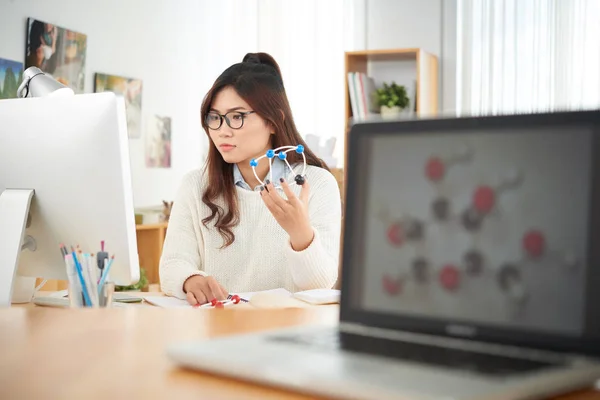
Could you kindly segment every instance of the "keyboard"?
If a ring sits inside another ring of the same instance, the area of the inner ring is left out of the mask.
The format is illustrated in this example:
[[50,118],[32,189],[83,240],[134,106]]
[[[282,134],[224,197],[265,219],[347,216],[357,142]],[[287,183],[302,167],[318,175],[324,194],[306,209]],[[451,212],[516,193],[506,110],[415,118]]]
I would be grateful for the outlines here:
[[557,362],[548,362],[508,356],[490,354],[462,349],[402,341],[370,337],[338,332],[336,329],[330,331],[307,334],[270,336],[270,340],[311,347],[319,351],[338,350],[342,349],[348,351],[381,356],[411,362],[433,366],[464,370],[478,374],[499,377],[505,377],[511,375],[537,372],[543,369],[558,367],[564,364]]
[[[60,297],[42,296],[40,297],[34,297],[33,303],[40,306],[54,307],[61,308],[70,308],[69,298]],[[120,308],[125,307],[130,307],[131,305],[124,303],[113,301],[111,306]]]

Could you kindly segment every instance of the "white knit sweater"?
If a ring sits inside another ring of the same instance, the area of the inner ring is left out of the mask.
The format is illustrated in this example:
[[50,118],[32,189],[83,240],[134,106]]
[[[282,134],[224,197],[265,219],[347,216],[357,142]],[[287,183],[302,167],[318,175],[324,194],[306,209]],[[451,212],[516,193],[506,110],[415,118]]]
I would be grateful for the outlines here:
[[[223,239],[214,225],[214,220],[205,227],[201,220],[210,214],[208,208],[201,200],[207,180],[203,169],[190,172],[185,176],[175,199],[170,218],[160,263],[160,275],[161,289],[165,294],[185,298],[183,282],[192,275],[211,275],[230,293],[258,291],[282,287],[292,292],[316,288],[331,288],[337,280],[341,226],[341,202],[339,188],[333,175],[325,169],[307,165],[306,178],[310,185],[308,208],[310,221],[315,233],[313,241],[305,250],[299,252],[292,249],[287,232],[281,228],[265,205],[258,192],[236,187],[241,223],[232,229],[236,238],[233,244],[222,249]],[[298,197],[301,187],[291,183],[290,188]],[[285,198],[284,190],[277,188],[278,192]],[[217,203],[225,208],[224,202]]]

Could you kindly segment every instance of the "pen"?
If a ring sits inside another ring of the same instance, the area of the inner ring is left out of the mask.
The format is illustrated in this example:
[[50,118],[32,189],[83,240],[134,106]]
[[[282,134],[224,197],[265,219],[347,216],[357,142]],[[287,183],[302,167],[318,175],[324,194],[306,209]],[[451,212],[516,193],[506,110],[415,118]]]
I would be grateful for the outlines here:
[[66,248],[65,248],[64,244],[61,243],[60,246],[60,250],[63,257],[66,257],[68,253],[67,252]]
[[240,302],[248,302],[248,300],[243,298],[236,294],[229,294],[227,297],[228,300],[232,300],[236,304]]
[[109,264],[105,267],[103,271],[102,276],[98,285],[98,292],[101,293],[111,267],[114,260],[114,255],[113,255],[108,263]]
[[101,242],[101,249],[97,254],[96,258],[97,264],[98,269],[100,269],[100,277],[103,273],[103,271],[106,265],[106,260],[108,260],[109,256],[107,252],[105,250],[105,242],[103,239]]
[[96,308],[99,304],[98,293],[98,288],[96,283],[98,280],[97,274],[97,270],[90,255],[86,253],[85,256],[86,265],[89,278],[89,285],[92,304]]
[[82,289],[84,300],[84,304],[91,306],[91,302],[87,288],[84,279],[81,265],[78,260],[75,251],[71,245],[73,261],[74,260],[77,273]]
[[69,300],[71,305],[79,307],[84,306],[85,304],[82,294],[83,293],[81,287],[77,281],[77,275],[75,265],[71,254],[66,254],[65,259],[67,270],[68,280],[70,288],[69,293]]

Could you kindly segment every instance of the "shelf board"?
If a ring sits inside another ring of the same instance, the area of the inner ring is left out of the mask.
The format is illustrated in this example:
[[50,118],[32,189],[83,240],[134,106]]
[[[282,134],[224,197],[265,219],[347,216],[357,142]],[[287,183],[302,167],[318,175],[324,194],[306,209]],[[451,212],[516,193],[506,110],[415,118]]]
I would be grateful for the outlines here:
[[409,48],[405,49],[391,49],[369,50],[365,50],[345,52],[348,58],[365,58],[371,60],[415,60],[421,50],[417,48]]
[[166,223],[145,224],[137,224],[136,227],[136,231],[144,230],[148,230],[166,228],[168,224],[168,223],[164,222]]

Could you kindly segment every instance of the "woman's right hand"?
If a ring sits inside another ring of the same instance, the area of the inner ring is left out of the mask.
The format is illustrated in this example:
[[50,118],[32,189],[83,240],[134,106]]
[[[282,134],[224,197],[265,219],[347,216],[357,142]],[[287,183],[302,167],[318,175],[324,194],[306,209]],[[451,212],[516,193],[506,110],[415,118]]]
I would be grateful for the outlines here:
[[187,301],[192,305],[204,304],[209,302],[214,299],[223,300],[227,298],[228,292],[218,283],[214,277],[208,276],[194,275],[186,280],[184,284],[184,290],[187,295]]

